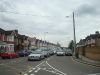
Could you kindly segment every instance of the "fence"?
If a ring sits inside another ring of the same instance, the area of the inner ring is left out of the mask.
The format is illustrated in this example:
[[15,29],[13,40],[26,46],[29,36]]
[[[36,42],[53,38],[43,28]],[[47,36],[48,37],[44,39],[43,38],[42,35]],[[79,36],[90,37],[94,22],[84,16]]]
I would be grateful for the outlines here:
[[93,60],[100,61],[100,46],[87,47],[83,46],[84,47],[79,47],[77,48],[79,55],[81,55],[88,58]]

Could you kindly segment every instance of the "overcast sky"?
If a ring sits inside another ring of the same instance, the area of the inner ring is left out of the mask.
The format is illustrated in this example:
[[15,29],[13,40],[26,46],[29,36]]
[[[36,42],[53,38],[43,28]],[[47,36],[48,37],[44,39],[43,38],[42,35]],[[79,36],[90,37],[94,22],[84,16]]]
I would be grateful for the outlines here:
[[[72,18],[72,14],[73,10],[75,12],[76,30],[76,36],[77,42],[81,39],[86,37],[87,35],[95,33],[95,31],[100,31],[100,0],[0,0],[0,28],[2,28],[6,30],[9,30],[18,29],[19,33],[34,37],[35,36],[40,39],[46,40],[49,41],[56,43],[58,42],[62,44],[62,46],[67,46],[69,42],[69,41],[73,39],[73,27]],[[70,17],[65,17],[68,16]],[[46,33],[47,32],[49,33]]]

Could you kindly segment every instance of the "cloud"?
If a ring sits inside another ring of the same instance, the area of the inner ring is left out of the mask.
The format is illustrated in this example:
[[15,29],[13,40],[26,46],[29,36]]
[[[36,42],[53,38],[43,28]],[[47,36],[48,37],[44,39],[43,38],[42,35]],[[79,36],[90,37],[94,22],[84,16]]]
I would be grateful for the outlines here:
[[100,9],[98,9],[97,5],[92,3],[93,4],[84,4],[80,6],[79,7],[77,10],[78,15],[81,16],[89,16],[87,15],[91,16],[95,16],[99,15],[100,11]]
[[[58,41],[65,46],[69,43],[68,41],[72,39],[73,39],[73,28],[72,17],[72,12],[76,9],[79,16],[77,17],[76,13],[75,12],[76,18],[75,16],[76,22],[76,28],[77,40],[78,40],[91,33],[98,29],[98,30],[100,29],[99,24],[100,24],[99,19],[100,16],[99,15],[100,11],[99,6],[100,8],[99,2],[100,4],[100,0],[80,0],[0,0],[0,11],[3,11],[1,12],[0,13],[0,27],[4,28],[5,29],[18,29],[19,31],[19,33],[31,36],[33,35],[39,37],[39,39],[41,35],[42,39],[45,35],[44,32],[48,32],[46,39],[49,41],[55,42],[56,43]],[[68,18],[64,17],[66,16],[71,16]],[[90,30],[88,29],[90,26]],[[70,13],[71,15],[69,15]],[[66,37],[68,38],[65,38]]]
[[3,23],[4,22],[8,23],[12,25],[18,24],[15,20],[4,16],[3,15],[1,19]]

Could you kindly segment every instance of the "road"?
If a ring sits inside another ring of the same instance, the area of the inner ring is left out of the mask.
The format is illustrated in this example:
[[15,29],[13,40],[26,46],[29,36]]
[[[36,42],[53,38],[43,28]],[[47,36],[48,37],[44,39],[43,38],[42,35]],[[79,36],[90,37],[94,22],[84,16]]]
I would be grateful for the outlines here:
[[54,56],[56,55],[52,56],[48,58],[41,61],[27,61],[27,57],[23,57],[14,59],[8,59],[4,60],[0,59],[0,75],[90,75],[94,74],[96,75],[100,75],[100,74],[96,74],[99,73],[100,73],[100,67],[95,67],[88,65],[77,62],[72,59],[72,57],[68,56]]

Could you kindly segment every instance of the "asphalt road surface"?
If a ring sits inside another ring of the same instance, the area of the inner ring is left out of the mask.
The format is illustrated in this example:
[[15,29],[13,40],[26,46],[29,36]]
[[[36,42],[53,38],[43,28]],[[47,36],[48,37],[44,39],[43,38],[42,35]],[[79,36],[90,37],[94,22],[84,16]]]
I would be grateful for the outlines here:
[[6,60],[0,59],[0,75],[100,75],[100,67],[95,67],[88,65],[77,62],[72,59],[72,57],[68,56],[52,56],[48,58],[41,61],[27,61],[27,57],[23,57],[14,59],[4,59]]

